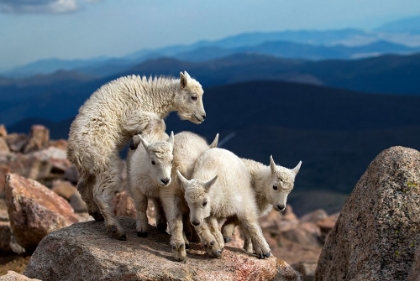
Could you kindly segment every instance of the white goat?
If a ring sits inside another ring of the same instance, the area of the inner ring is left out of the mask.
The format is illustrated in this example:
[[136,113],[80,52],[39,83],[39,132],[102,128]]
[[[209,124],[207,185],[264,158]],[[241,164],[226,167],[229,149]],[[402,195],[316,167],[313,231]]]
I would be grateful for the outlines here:
[[[248,170],[251,176],[251,180],[252,186],[255,192],[255,196],[258,208],[258,216],[260,217],[266,215],[273,208],[278,211],[282,211],[285,209],[288,195],[293,190],[295,178],[300,169],[302,162],[300,161],[295,168],[289,169],[275,164],[275,163],[271,155],[270,158],[270,165],[266,166],[261,163],[248,159],[242,159]],[[235,226],[238,225],[238,221],[237,217],[233,216],[228,218],[221,228],[225,243],[231,241]],[[252,247],[251,238],[244,236],[244,249],[249,252],[252,252]]]
[[202,101],[203,89],[199,83],[185,72],[180,74],[180,79],[168,78],[150,78],[135,76],[128,76],[119,78],[104,85],[96,91],[92,95],[80,108],[77,116],[71,125],[68,142],[68,159],[75,165],[79,175],[78,189],[87,205],[88,211],[97,221],[105,219],[106,228],[113,237],[122,240],[126,240],[125,232],[114,216],[110,203],[120,182],[120,172],[118,151],[125,145],[132,136],[143,131],[146,124],[143,122],[144,116],[150,113],[155,113],[162,119],[173,111],[177,111],[181,119],[185,119],[198,124],[205,120],[206,116]]
[[[181,261],[185,259],[186,255],[186,249],[189,244],[188,240],[183,231],[184,226],[183,217],[188,217],[189,210],[184,198],[183,190],[180,187],[179,179],[175,176],[174,171],[178,169],[187,174],[190,174],[196,159],[205,151],[212,147],[217,146],[218,138],[218,134],[210,147],[204,139],[197,135],[190,132],[181,132],[174,137],[170,137],[168,142],[159,142],[149,143],[146,139],[141,136],[138,137],[143,146],[138,147],[129,160],[128,168],[129,190],[133,198],[137,212],[137,216],[136,227],[138,236],[143,237],[147,235],[148,226],[146,212],[148,198],[152,199],[156,208],[156,216],[157,225],[160,230],[166,229],[166,221],[168,222],[171,238],[170,242],[175,260]],[[133,147],[135,147],[137,141],[133,141]],[[172,176],[171,171],[172,166],[176,168],[172,170]],[[188,222],[185,226],[189,226]]]
[[190,219],[198,234],[206,245],[209,255],[215,257],[219,257],[224,246],[223,238],[218,228],[218,221],[216,220],[236,216],[240,225],[244,232],[252,241],[256,253],[259,258],[270,257],[270,249],[264,238],[260,227],[258,223],[258,209],[253,190],[251,186],[251,179],[250,174],[242,160],[230,151],[224,149],[214,148],[203,153],[197,160],[195,164],[191,180],[187,180],[178,170],[178,176],[185,190],[185,198],[190,209]]

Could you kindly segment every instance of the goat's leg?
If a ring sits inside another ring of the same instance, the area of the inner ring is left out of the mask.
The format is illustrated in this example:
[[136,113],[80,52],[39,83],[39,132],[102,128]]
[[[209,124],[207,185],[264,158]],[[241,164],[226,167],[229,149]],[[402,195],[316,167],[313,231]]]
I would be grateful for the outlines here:
[[211,233],[209,224],[208,223],[206,218],[199,226],[194,226],[195,229],[202,242],[205,246],[206,250],[209,255],[209,256],[217,258],[221,257],[222,250],[217,242],[217,241],[213,234]]
[[156,198],[153,198],[152,201],[154,205],[155,211],[155,217],[157,229],[162,232],[165,232],[167,228],[167,222],[164,210],[161,202],[160,199]]
[[169,195],[161,196],[162,205],[165,212],[166,218],[168,223],[171,236],[170,239],[170,245],[172,249],[173,256],[176,261],[181,261],[185,260],[186,256],[186,243],[183,231],[182,215],[179,211],[175,202],[174,196]]
[[[268,244],[263,236],[262,231],[259,225],[256,217],[250,213],[248,213],[239,218],[241,228],[243,232],[245,239],[250,239],[252,242],[252,246],[254,251],[259,258],[263,259],[270,256],[270,249]],[[249,249],[244,249],[247,250]]]
[[233,217],[228,217],[226,221],[223,225],[221,229],[221,232],[223,236],[225,244],[231,241],[233,236],[233,234],[235,227],[239,224],[238,220],[236,216],[231,216]]
[[217,243],[218,243],[221,250],[223,250],[225,245],[224,244],[224,239],[220,230],[219,231],[219,227],[217,219],[214,217],[210,217],[207,219],[210,231],[215,238]]
[[93,187],[93,196],[94,200],[97,205],[103,216],[105,221],[105,225],[109,233],[115,238],[119,240],[127,240],[126,236],[125,231],[122,227],[117,220],[115,216],[112,208],[111,203],[115,195],[115,192],[119,186],[120,182],[120,171],[119,166],[117,161],[111,161],[111,163],[107,170],[101,172],[96,175],[96,179],[95,183]]
[[148,199],[145,194],[144,194],[139,190],[138,189],[134,191],[131,194],[137,214],[136,219],[136,226],[137,236],[140,237],[147,237],[148,227],[147,209],[148,205]]
[[89,215],[90,215],[97,221],[103,221],[104,219],[97,205],[94,200],[93,195],[93,188],[95,181],[95,176],[93,175],[86,175],[84,176],[80,176],[78,181],[77,188],[83,200],[86,204],[88,211]]

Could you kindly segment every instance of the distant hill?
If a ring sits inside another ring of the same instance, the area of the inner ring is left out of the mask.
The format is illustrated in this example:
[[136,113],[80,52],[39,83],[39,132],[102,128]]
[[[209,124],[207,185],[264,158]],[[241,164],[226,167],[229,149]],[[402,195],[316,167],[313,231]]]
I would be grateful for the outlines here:
[[[334,60],[316,62],[280,59],[264,55],[246,54],[238,54],[226,58],[205,62],[186,62],[168,58],[147,61],[134,67],[128,71],[104,78],[85,81],[56,82],[45,85],[16,86],[18,85],[0,86],[0,122],[10,124],[28,117],[40,117],[55,121],[61,120],[75,115],[79,106],[97,89],[102,85],[120,76],[136,74],[141,75],[168,75],[178,77],[180,70],[186,70],[202,84],[206,91],[210,86],[222,85],[255,80],[277,80],[326,86],[330,87],[348,89],[360,92],[414,95],[420,95],[420,54],[405,56],[390,55],[373,58],[348,61]],[[255,90],[259,92],[266,90],[264,85],[263,89]]]
[[420,34],[420,16],[415,16],[417,17],[412,17],[396,20],[383,25],[376,29],[376,31],[392,33],[408,33],[418,35]]
[[420,51],[420,38],[411,35],[405,31],[399,35],[375,31],[370,32],[361,30],[348,28],[335,30],[296,30],[269,32],[257,32],[243,33],[212,41],[204,40],[188,45],[175,45],[152,49],[145,49],[131,53],[125,56],[112,58],[102,57],[87,59],[68,60],[64,59],[44,59],[18,67],[2,73],[0,75],[9,78],[19,78],[31,76],[38,74],[49,74],[59,70],[74,71],[90,75],[103,77],[116,74],[147,60],[168,57],[186,61],[202,61],[211,60],[235,54],[248,52],[268,55],[277,57],[293,59],[297,58],[314,60],[333,59],[349,59],[376,56],[383,54],[405,54]]
[[331,86],[337,88],[349,89],[357,91],[376,93],[405,94],[416,95],[420,94],[420,54],[405,56],[389,55],[371,58],[347,61],[348,60],[330,60],[315,62],[300,60],[291,60],[275,58],[270,56],[254,54],[237,54],[225,58],[204,62],[185,62],[167,58],[147,61],[121,74],[168,75],[178,75],[180,69],[188,70],[193,75],[204,85],[216,85],[263,79],[270,80],[281,80]]

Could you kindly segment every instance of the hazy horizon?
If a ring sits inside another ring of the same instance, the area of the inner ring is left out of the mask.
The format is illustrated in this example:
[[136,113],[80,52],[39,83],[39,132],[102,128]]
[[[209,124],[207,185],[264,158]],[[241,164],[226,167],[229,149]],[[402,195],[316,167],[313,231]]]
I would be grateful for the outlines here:
[[84,59],[98,57],[120,57],[144,49],[152,49],[172,45],[186,45],[203,40],[212,41],[246,32],[264,32],[290,30],[318,30],[352,28],[371,30],[394,20],[420,15],[420,2],[413,0],[402,2],[394,0],[381,1],[374,0],[367,3],[360,1],[344,1],[322,0],[315,3],[308,0],[300,0],[292,2],[282,1],[241,1],[235,0],[227,2],[218,0],[210,2],[185,1],[181,4],[163,1],[143,1],[127,0],[123,1],[79,0],[38,0],[29,5],[24,1],[14,1],[0,0],[0,37],[2,41],[0,48],[0,70],[9,69],[43,59],[57,58],[62,59]]

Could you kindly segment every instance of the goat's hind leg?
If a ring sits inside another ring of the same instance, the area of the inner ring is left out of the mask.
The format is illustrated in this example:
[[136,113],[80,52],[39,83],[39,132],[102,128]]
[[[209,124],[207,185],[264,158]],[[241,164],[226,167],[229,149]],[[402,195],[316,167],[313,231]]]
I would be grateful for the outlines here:
[[221,232],[223,236],[224,242],[227,243],[231,241],[233,236],[233,234],[235,227],[239,224],[238,220],[236,216],[231,216],[233,217],[228,217],[226,221],[223,225],[221,229]]
[[95,183],[95,176],[93,175],[88,175],[84,176],[80,176],[77,186],[77,188],[83,200],[86,204],[88,211],[89,215],[91,215],[95,220],[96,221],[101,221],[105,220],[99,209],[93,197],[93,187]]
[[153,198],[152,201],[154,205],[155,210],[155,214],[156,226],[158,230],[162,232],[166,232],[167,226],[167,222],[163,207],[161,201],[157,198]]
[[119,186],[120,182],[120,171],[118,166],[117,161],[114,161],[115,164],[110,166],[107,170],[99,173],[96,177],[96,181],[94,185],[93,191],[93,195],[95,202],[99,208],[101,212],[104,217],[106,227],[111,236],[119,240],[127,240],[126,236],[125,231],[119,223],[115,216],[112,208],[111,203],[115,195],[115,192]]

